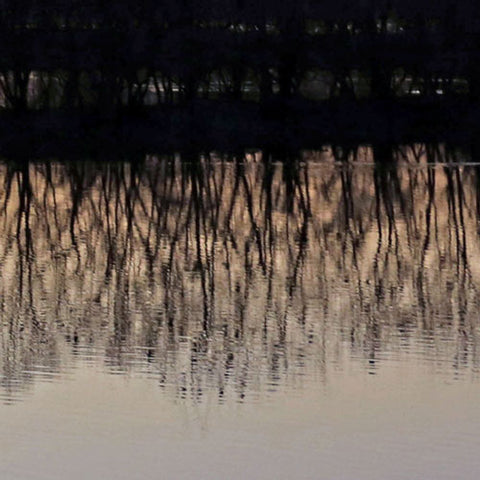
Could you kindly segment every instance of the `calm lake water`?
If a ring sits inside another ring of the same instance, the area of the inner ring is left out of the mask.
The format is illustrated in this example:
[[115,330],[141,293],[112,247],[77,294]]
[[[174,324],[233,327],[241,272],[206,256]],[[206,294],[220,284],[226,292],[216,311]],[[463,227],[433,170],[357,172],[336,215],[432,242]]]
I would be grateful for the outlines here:
[[197,164],[181,164],[178,158],[147,157],[143,164],[78,162],[8,163],[0,167],[0,474],[1,480],[120,479],[478,479],[480,472],[480,165],[453,163],[431,164],[443,150],[416,145],[398,149],[396,167],[374,167],[371,148],[361,148],[353,162],[338,163],[329,151],[304,153],[303,161],[292,166],[262,163],[260,154],[249,154],[243,164],[212,158]]

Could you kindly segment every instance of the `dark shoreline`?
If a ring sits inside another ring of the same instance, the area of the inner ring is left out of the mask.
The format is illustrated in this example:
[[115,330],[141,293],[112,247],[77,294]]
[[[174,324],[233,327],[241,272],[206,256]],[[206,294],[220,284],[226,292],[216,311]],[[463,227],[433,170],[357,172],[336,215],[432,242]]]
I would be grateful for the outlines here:
[[396,99],[395,101],[334,101],[321,104],[306,101],[276,102],[266,105],[251,102],[211,101],[198,100],[185,105],[117,109],[115,113],[108,114],[96,111],[58,110],[15,112],[7,110],[0,112],[0,155],[27,156],[42,158],[53,156],[65,156],[91,152],[166,153],[180,151],[220,151],[233,153],[247,149],[278,149],[293,150],[321,148],[324,144],[394,144],[418,142],[442,142],[464,145],[477,144],[480,131],[480,106],[464,100],[429,101],[425,100]]

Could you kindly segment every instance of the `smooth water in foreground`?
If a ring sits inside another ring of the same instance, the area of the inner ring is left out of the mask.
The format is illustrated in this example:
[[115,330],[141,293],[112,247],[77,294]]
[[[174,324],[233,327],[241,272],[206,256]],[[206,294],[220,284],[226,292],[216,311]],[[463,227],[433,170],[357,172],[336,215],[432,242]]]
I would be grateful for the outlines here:
[[325,151],[298,165],[264,164],[252,154],[243,164],[214,160],[194,165],[149,156],[141,167],[128,163],[9,163],[0,167],[0,472],[1,480],[120,479],[477,479],[480,473],[480,194],[480,165],[428,163],[428,148],[417,145],[402,148],[395,168],[379,168],[370,163],[371,149],[361,150],[356,162],[339,164]]

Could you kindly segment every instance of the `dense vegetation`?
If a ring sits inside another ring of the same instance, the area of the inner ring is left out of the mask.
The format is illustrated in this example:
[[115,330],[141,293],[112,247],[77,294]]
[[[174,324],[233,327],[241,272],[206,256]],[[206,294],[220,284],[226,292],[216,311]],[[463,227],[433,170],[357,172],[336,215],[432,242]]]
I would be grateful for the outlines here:
[[0,3],[0,85],[6,107],[18,110],[29,108],[95,108],[103,111],[121,106],[134,107],[192,101],[197,98],[224,98],[232,101],[251,100],[265,102],[301,98],[313,100],[373,98],[383,100],[398,96],[449,97],[468,94],[475,101],[480,95],[479,39],[480,25],[480,8],[475,0],[425,2],[360,0],[354,1],[290,1],[204,0],[200,2],[159,0],[106,2],[99,0],[81,1],[5,0]]

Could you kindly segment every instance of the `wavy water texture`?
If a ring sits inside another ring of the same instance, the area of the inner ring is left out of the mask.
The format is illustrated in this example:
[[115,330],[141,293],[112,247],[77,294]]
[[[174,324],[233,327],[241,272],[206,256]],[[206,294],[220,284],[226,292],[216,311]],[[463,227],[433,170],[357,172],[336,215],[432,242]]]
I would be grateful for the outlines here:
[[354,364],[374,375],[387,362],[415,360],[436,374],[452,378],[467,376],[478,380],[480,276],[479,256],[480,166],[458,163],[438,163],[448,157],[444,146],[411,145],[388,151],[397,161],[388,168],[371,163],[377,152],[366,146],[353,151],[326,148],[321,152],[305,152],[299,162],[278,163],[265,161],[260,151],[239,162],[217,157],[189,158],[147,156],[143,163],[61,163],[7,162],[0,169],[0,309],[1,333],[0,373],[2,400],[9,402],[25,397],[34,383],[72,376],[80,364],[114,374],[147,377],[174,396],[200,402],[206,392],[245,401],[286,388],[301,388],[304,381],[328,381],[328,377]]

